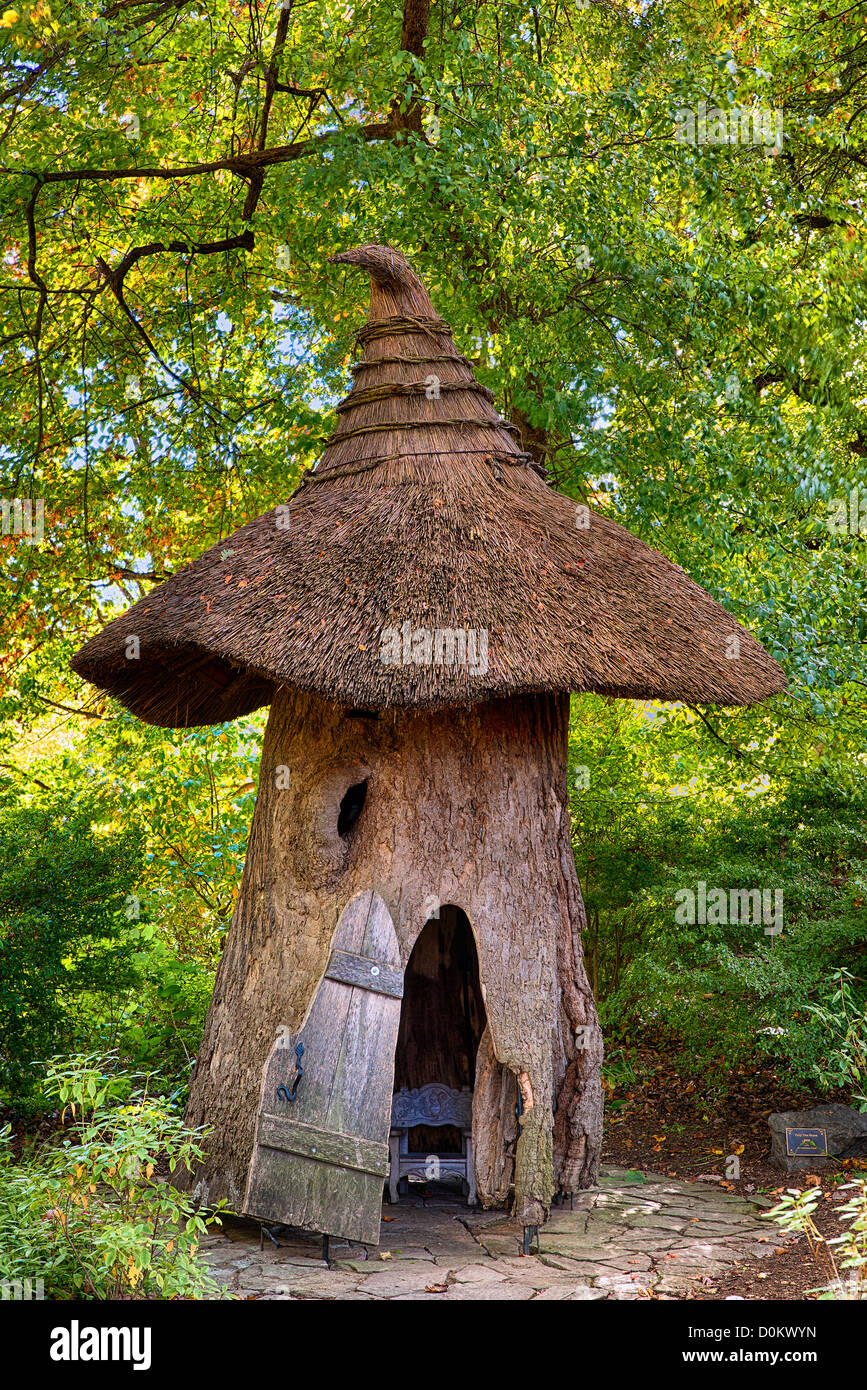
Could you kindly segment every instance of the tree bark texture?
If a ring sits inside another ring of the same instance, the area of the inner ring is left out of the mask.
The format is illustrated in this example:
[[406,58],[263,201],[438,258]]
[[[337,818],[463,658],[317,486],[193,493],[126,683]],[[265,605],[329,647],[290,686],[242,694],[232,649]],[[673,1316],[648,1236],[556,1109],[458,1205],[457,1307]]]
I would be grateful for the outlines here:
[[[419,933],[440,904],[461,907],[474,932],[487,1025],[479,1050],[473,1117],[478,1192],[485,1205],[502,1205],[513,1181],[515,1214],[526,1225],[544,1221],[554,1194],[592,1185],[597,1178],[601,1132],[601,1033],[581,954],[583,907],[571,849],[566,778],[568,696],[533,695],[444,711],[350,711],[302,691],[284,691],[274,699],[265,737],[257,802],[239,898],[221,962],[190,1093],[187,1122],[211,1126],[207,1159],[189,1183],[204,1204],[223,1197],[239,1210],[252,1150],[262,1073],[280,1025],[299,1031],[317,990],[340,913],[356,894],[372,889],[384,899],[394,921],[404,967]],[[338,834],[339,805],[350,787],[367,782],[365,806],[349,833]],[[513,1118],[517,1093],[524,1103],[519,1125]]]

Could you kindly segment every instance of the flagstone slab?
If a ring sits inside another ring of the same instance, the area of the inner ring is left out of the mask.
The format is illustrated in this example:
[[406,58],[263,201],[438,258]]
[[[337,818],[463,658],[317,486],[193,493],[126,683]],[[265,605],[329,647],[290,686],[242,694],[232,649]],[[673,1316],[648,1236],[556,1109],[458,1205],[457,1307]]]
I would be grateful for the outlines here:
[[420,1262],[415,1268],[410,1269],[396,1268],[369,1275],[363,1279],[358,1286],[361,1291],[377,1297],[390,1298],[417,1291],[423,1291],[427,1285],[441,1282],[428,1264]]
[[556,1255],[570,1258],[578,1268],[589,1264],[607,1266],[617,1261],[618,1256],[617,1252],[598,1247],[581,1247],[573,1245],[566,1241],[542,1236],[540,1247],[540,1255]]
[[340,1293],[349,1292],[354,1288],[357,1281],[354,1275],[326,1269],[318,1273],[299,1273],[275,1286],[272,1292],[278,1293],[282,1292],[296,1297],[319,1298],[334,1298]]
[[510,1271],[500,1271],[492,1261],[487,1265],[471,1264],[450,1271],[450,1278],[456,1282],[465,1283],[480,1283],[505,1279]]
[[654,1277],[648,1276],[634,1280],[621,1277],[603,1276],[595,1281],[594,1288],[603,1295],[619,1301],[646,1298],[652,1293],[658,1281]]
[[574,1275],[567,1273],[563,1274],[543,1265],[539,1260],[530,1257],[519,1269],[512,1268],[509,1272],[509,1281],[539,1289],[550,1287],[562,1287],[570,1289],[574,1289],[576,1282]]
[[624,1215],[622,1221],[632,1230],[638,1228],[644,1231],[652,1230],[669,1231],[682,1231],[687,1224],[689,1218],[677,1217],[670,1217],[661,1213],[653,1213],[645,1215]]
[[680,1241],[675,1233],[654,1232],[652,1236],[650,1235],[638,1237],[633,1234],[624,1247],[631,1251],[648,1254],[656,1259],[669,1251],[678,1247]]
[[492,1235],[487,1232],[480,1232],[479,1237],[480,1246],[492,1257],[507,1257],[515,1255],[519,1250],[520,1241],[517,1235],[504,1236]]
[[541,1253],[536,1257],[540,1264],[555,1270],[574,1275],[578,1281],[594,1278],[594,1273],[611,1273],[611,1267],[606,1263],[594,1261],[590,1259],[579,1260],[562,1254],[547,1251],[543,1246]]
[[534,1289],[527,1285],[507,1281],[502,1283],[464,1284],[456,1284],[450,1287],[443,1296],[446,1301],[515,1301],[528,1300],[533,1297]]

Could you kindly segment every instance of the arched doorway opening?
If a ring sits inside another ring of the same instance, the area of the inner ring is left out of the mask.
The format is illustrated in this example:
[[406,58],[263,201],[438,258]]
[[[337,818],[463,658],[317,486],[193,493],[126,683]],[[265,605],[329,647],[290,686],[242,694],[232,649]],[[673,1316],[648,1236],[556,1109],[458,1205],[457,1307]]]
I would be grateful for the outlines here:
[[[414,1091],[433,1084],[471,1097],[475,1079],[476,1055],[487,1022],[481,988],[477,950],[469,920],[461,908],[451,904],[440,907],[438,916],[429,918],[415,943],[404,973],[404,990],[395,1060],[395,1092]],[[415,1125],[407,1130],[407,1146],[410,1152],[432,1156],[461,1153],[465,1139],[457,1125]]]

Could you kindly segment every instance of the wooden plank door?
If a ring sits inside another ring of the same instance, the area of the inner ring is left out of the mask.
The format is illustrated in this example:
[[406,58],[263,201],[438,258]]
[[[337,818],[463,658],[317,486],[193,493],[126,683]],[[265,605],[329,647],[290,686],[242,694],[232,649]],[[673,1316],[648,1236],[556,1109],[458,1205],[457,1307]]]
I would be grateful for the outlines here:
[[[395,1052],[404,987],[397,936],[386,905],[375,892],[367,892],[354,898],[340,916],[327,968],[305,1023],[295,1036],[283,1029],[264,1068],[262,1095],[243,1211],[258,1218],[369,1244],[379,1242],[382,1193],[389,1166],[388,1141],[392,1102]],[[303,1071],[294,1100],[289,1100],[297,1073],[299,1042],[305,1048],[299,1062]]]

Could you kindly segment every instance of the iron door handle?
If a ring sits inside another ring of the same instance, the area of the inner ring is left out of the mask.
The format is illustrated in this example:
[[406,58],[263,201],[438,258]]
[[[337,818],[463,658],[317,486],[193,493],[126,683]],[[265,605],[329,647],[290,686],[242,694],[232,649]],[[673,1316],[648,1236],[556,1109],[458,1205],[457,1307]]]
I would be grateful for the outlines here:
[[304,1044],[299,1042],[295,1050],[296,1058],[296,1071],[293,1079],[291,1091],[284,1085],[279,1086],[276,1093],[278,1099],[282,1099],[288,1102],[294,1102],[297,1096],[298,1087],[301,1081],[303,1074],[303,1069],[301,1065],[301,1059],[305,1052]]

